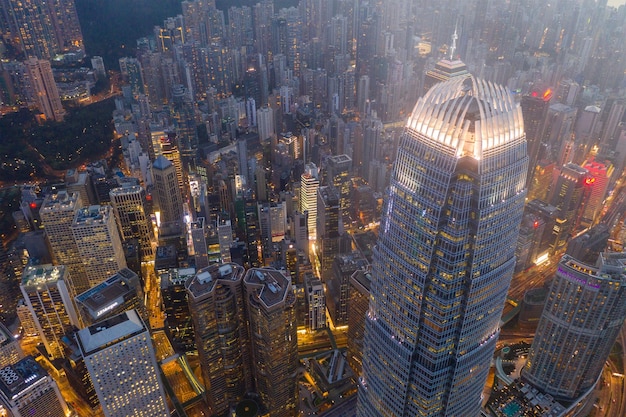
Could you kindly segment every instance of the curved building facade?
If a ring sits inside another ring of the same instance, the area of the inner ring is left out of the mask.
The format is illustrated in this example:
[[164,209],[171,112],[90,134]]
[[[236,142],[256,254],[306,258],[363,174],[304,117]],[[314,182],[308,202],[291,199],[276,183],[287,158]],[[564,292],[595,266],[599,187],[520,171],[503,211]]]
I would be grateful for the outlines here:
[[603,253],[600,257],[596,266],[590,266],[567,255],[560,262],[549,292],[533,343],[530,350],[527,362],[522,370],[522,378],[543,392],[551,395],[556,399],[562,401],[574,401],[594,386],[611,351],[626,316],[626,253]]
[[499,323],[515,263],[514,250],[523,209],[528,158],[521,110],[505,88],[468,76],[455,78],[436,85],[417,103],[403,133],[385,204],[378,243],[374,255],[369,310],[367,314],[363,358],[363,373],[360,381],[357,414],[361,416],[478,416],[480,409],[481,394],[499,333]]

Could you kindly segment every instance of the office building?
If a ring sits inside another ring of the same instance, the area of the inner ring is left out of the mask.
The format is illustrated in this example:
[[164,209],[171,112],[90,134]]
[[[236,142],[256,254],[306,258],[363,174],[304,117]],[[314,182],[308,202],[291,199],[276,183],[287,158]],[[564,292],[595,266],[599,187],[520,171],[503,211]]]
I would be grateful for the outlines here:
[[316,235],[317,209],[317,190],[320,184],[318,174],[318,168],[313,162],[305,164],[305,169],[301,176],[299,203],[299,211],[302,213],[308,213],[308,217],[307,222],[309,239],[314,239]]
[[603,203],[606,196],[610,181],[615,169],[614,165],[609,161],[598,161],[592,158],[583,164],[583,168],[589,172],[588,182],[591,187],[589,197],[582,215],[582,224],[585,226],[591,226],[595,223],[604,205]]
[[232,230],[231,223],[230,219],[222,218],[218,218],[217,224],[217,228],[220,251],[221,263],[231,263],[231,254],[230,249],[233,243],[233,235]]
[[340,234],[342,230],[340,197],[337,189],[329,186],[318,187],[317,194],[317,253],[321,269],[321,275],[324,281],[331,268],[334,259],[339,253]]
[[145,417],[166,417],[170,415],[167,405],[164,389],[159,374],[159,370],[151,338],[148,329],[135,310],[130,310],[78,331],[77,340],[103,411],[106,417],[128,416]]
[[40,209],[40,215],[52,253],[54,264],[63,265],[70,271],[68,281],[72,298],[89,288],[89,283],[71,227],[75,212],[82,206],[80,196],[76,193],[69,193],[65,191],[58,191],[45,198]]
[[165,320],[164,322],[165,332],[174,348],[178,352],[187,352],[196,350],[195,339],[192,318],[189,307],[188,298],[185,285],[187,281],[194,277],[196,273],[196,268],[172,268],[168,271],[160,274],[160,283],[161,297],[165,314]]
[[348,321],[347,362],[356,375],[360,375],[362,368],[363,342],[365,330],[365,319],[369,306],[371,272],[360,268],[351,275],[349,284]]
[[589,172],[585,169],[573,163],[568,163],[561,168],[551,198],[550,203],[558,209],[558,213],[555,228],[556,239],[554,249],[554,251],[564,248],[571,235],[580,225],[585,208],[589,201],[589,197],[593,187],[593,179],[589,176]]
[[330,156],[326,163],[326,180],[325,185],[330,185],[337,189],[339,194],[341,211],[344,224],[349,221],[349,214],[351,205],[352,177],[352,158],[344,154],[338,155]]
[[6,366],[12,365],[24,358],[24,354],[19,343],[18,338],[11,334],[7,328],[0,322],[0,369]]
[[482,392],[498,337],[500,319],[515,264],[514,250],[523,209],[528,158],[521,109],[505,88],[470,76],[459,77],[437,84],[417,102],[402,134],[383,214],[379,238],[373,255],[370,308],[367,314],[363,358],[363,372],[360,380],[357,416],[477,416],[480,411]]
[[35,323],[35,320],[31,311],[28,307],[24,299],[21,297],[17,304],[16,313],[20,324],[23,337],[38,337],[38,332],[37,327]]
[[201,269],[209,266],[209,260],[207,242],[205,235],[206,231],[205,226],[205,220],[203,217],[199,217],[194,221],[193,221],[188,224],[190,239],[191,237],[191,245],[188,245],[188,250],[191,256],[193,255],[196,269]]
[[121,240],[115,222],[112,207],[96,205],[82,208],[76,211],[71,228],[85,271],[90,288],[104,281],[120,270],[127,267]]
[[154,255],[153,245],[154,239],[154,234],[148,211],[146,205],[146,193],[144,188],[138,185],[127,184],[119,188],[116,188],[110,191],[110,200],[118,227],[123,241],[130,239],[136,239],[139,241],[141,250],[141,258],[145,260],[151,260]]
[[306,274],[304,278],[304,290],[307,309],[307,328],[312,331],[322,329],[326,327],[326,307],[323,284],[321,280],[312,274]]
[[326,290],[327,308],[334,326],[344,326],[348,324],[349,302],[350,278],[355,272],[366,268],[368,264],[367,260],[357,251],[345,254],[338,254],[332,263],[332,267],[326,280]]
[[62,121],[65,115],[65,111],[62,105],[59,93],[53,75],[50,61],[30,57],[25,63],[29,77],[31,92],[40,111],[44,115],[46,120]]
[[177,177],[176,167],[164,155],[159,155],[154,163],[152,171],[154,180],[154,194],[157,198],[157,201],[160,214],[160,223],[175,222],[181,222],[183,219],[183,201]]
[[39,335],[50,358],[54,359],[64,357],[61,341],[62,337],[74,326],[79,326],[79,320],[67,286],[67,269],[63,266],[42,265],[37,267],[29,266],[23,272],[20,288],[26,304],[32,315]]
[[84,325],[88,326],[113,316],[129,310],[135,309],[140,312],[145,321],[147,314],[145,310],[143,293],[138,275],[128,268],[123,268],[108,279],[83,293],[78,295],[75,299],[76,307]]
[[[196,275],[185,283],[187,291],[190,310],[194,325],[196,344],[205,386],[210,387],[205,393],[213,414],[221,415],[227,412],[230,406],[242,400],[244,394],[253,387],[252,381],[249,332],[245,315],[244,298],[242,282],[245,270],[240,265],[232,264],[215,264],[197,271]],[[260,364],[259,359],[255,363]]]
[[252,268],[247,271],[243,281],[244,285],[244,298],[247,305],[251,353],[255,386],[262,404],[271,416],[281,417],[296,416],[298,412],[297,406],[298,400],[296,379],[298,362],[296,312],[296,298],[292,290],[290,278],[280,271],[270,268]]
[[51,377],[31,355],[12,365],[9,365],[0,369],[0,416],[23,417],[65,417],[70,415],[70,411],[56,383]]
[[548,111],[552,94],[552,90],[548,88],[544,89],[538,88],[534,88],[529,94],[522,96],[521,105],[527,142],[527,146],[529,158],[529,168],[527,180],[527,186],[530,190],[537,164],[540,159],[539,157],[545,130]]
[[626,253],[602,253],[594,266],[583,263],[566,254],[560,261],[545,304],[527,361],[522,371],[522,378],[542,392],[550,395],[558,400],[569,402],[576,400],[595,385],[626,317],[626,301],[623,289],[625,279]]

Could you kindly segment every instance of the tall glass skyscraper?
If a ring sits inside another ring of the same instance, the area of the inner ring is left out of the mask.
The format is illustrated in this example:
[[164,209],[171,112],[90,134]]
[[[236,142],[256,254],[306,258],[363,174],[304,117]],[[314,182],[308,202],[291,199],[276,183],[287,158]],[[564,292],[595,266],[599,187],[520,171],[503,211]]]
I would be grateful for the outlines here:
[[499,323],[515,262],[514,251],[526,193],[525,186],[528,161],[521,109],[505,88],[467,75],[435,85],[417,103],[403,133],[385,204],[378,243],[374,253],[369,310],[367,314],[363,358],[363,371],[359,387],[358,416],[457,416],[470,417],[479,415],[481,395],[499,332]]

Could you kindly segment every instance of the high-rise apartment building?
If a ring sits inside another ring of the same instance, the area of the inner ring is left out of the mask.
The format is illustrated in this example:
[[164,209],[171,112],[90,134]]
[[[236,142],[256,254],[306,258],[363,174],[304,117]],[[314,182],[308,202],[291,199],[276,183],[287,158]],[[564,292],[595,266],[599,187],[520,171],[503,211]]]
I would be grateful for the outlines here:
[[197,271],[196,275],[186,283],[189,303],[203,378],[207,388],[206,394],[213,414],[221,415],[228,411],[230,406],[242,400],[244,394],[252,388],[252,381],[249,332],[245,312],[242,280],[245,272],[243,267],[233,263],[229,264],[215,264]]
[[402,135],[386,201],[377,245],[373,257],[370,306],[367,314],[363,358],[363,373],[360,381],[357,416],[477,416],[480,411],[482,392],[499,332],[499,323],[515,263],[514,250],[523,209],[528,158],[521,109],[505,88],[468,75],[437,84],[417,102]]
[[36,57],[40,59],[51,59],[61,52],[80,51],[83,47],[83,38],[76,11],[74,0],[61,0],[50,2],[39,0],[24,2],[13,0],[1,0],[0,5],[0,10],[4,12],[4,16],[0,16],[0,34],[4,35],[11,45],[20,50],[28,57]]
[[318,167],[313,163],[307,163],[305,166],[305,170],[301,177],[299,205],[299,211],[302,213],[308,212],[308,231],[309,239],[316,238],[317,209],[317,190],[320,184],[318,174]]
[[0,416],[25,417],[65,417],[70,415],[70,411],[55,381],[31,355],[12,365],[9,365],[0,369]]
[[65,111],[62,105],[56,83],[54,79],[51,66],[50,61],[39,59],[32,57],[25,62],[28,72],[30,85],[35,102],[47,120],[62,121],[65,115]]
[[79,320],[66,283],[67,279],[67,269],[63,266],[42,265],[37,267],[29,266],[24,271],[20,287],[26,304],[33,317],[37,331],[49,356],[54,359],[64,357],[61,341],[66,332],[74,326],[79,326]]
[[75,211],[81,207],[81,199],[77,193],[69,193],[65,191],[59,191],[46,197],[43,202],[39,212],[52,252],[54,264],[65,265],[69,272],[68,282],[72,298],[89,288],[89,283],[71,227],[74,217]]
[[121,269],[127,266],[120,237],[111,207],[96,205],[82,208],[76,211],[71,228],[87,277],[90,288],[104,281]]
[[123,241],[130,239],[138,239],[140,246],[142,259],[148,260],[153,257],[154,253],[153,247],[154,235],[152,226],[146,206],[146,193],[144,188],[138,185],[129,185],[131,184],[110,190],[110,196],[111,204],[120,233]]
[[154,193],[157,198],[158,205],[160,212],[160,223],[173,222],[181,222],[183,218],[183,204],[181,192],[177,177],[176,167],[164,156],[160,154],[154,162],[152,171],[154,179]]
[[77,340],[103,411],[106,417],[128,416],[147,417],[166,417],[170,415],[167,405],[164,389],[160,377],[154,349],[148,329],[135,310],[130,310],[80,330],[77,335]]
[[561,260],[551,285],[527,361],[522,371],[522,378],[544,393],[549,394],[558,400],[571,401],[578,398],[594,386],[602,370],[626,317],[626,301],[623,287],[625,279],[626,253],[602,253],[595,266],[588,265],[566,255]]
[[296,298],[291,286],[291,279],[280,271],[270,268],[252,268],[247,271],[243,281],[244,285],[244,297],[247,307],[251,352],[255,385],[262,403],[267,409],[270,415],[278,417],[297,416],[297,404],[296,374],[298,361],[296,313]]

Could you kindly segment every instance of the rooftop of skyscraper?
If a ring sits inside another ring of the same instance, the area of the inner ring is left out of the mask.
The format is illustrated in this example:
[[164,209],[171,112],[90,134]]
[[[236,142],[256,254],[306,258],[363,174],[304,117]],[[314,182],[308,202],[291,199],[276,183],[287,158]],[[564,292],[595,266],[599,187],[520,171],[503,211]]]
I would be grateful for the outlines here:
[[200,297],[203,295],[212,291],[218,280],[225,280],[238,281],[243,275],[244,271],[243,267],[234,263],[227,263],[225,264],[214,264],[202,269],[198,270],[195,276],[187,282],[186,287],[191,295],[194,297]]
[[78,333],[78,339],[83,355],[90,355],[97,351],[147,330],[141,319],[135,310],[130,310],[108,319],[97,323],[84,329],[81,329]]
[[92,205],[94,206],[84,207],[77,210],[75,214],[73,225],[89,225],[102,224],[106,223],[111,213],[111,206]]
[[111,197],[116,196],[130,194],[137,193],[141,191],[143,187],[140,186],[140,185],[124,184],[121,187],[115,188],[110,191],[110,193]]
[[21,285],[28,287],[29,286],[37,286],[42,284],[55,282],[65,276],[65,266],[60,265],[56,266],[49,264],[45,265],[31,266],[27,266],[24,271],[22,277]]
[[134,291],[139,285],[138,275],[128,268],[124,268],[114,275],[105,281],[79,295],[76,298],[76,304],[83,307],[87,310],[94,320],[123,303],[126,295]]
[[0,369],[0,388],[9,399],[11,399],[16,396],[22,391],[28,387],[34,385],[39,380],[48,376],[48,374],[31,355],[14,364]]
[[259,287],[258,294],[259,298],[268,309],[284,301],[289,289],[290,278],[286,277],[281,271],[271,268],[252,268],[247,271],[244,281],[246,283],[255,285]]
[[45,199],[40,209],[44,211],[71,210],[75,208],[78,197],[78,193],[68,192],[64,190],[57,191],[58,192],[48,195]]
[[8,344],[15,340],[13,336],[9,331],[4,325],[4,324],[0,322],[0,347]]
[[188,280],[196,275],[196,269],[191,267],[189,268],[171,268],[167,273],[161,274],[160,281],[161,289],[167,288],[174,285],[184,285]]
[[521,109],[506,88],[471,76],[457,77],[435,85],[417,103],[406,125],[411,135],[419,135],[440,144],[442,152],[459,157],[470,156],[476,159],[481,159],[487,151],[523,137],[523,122]]

